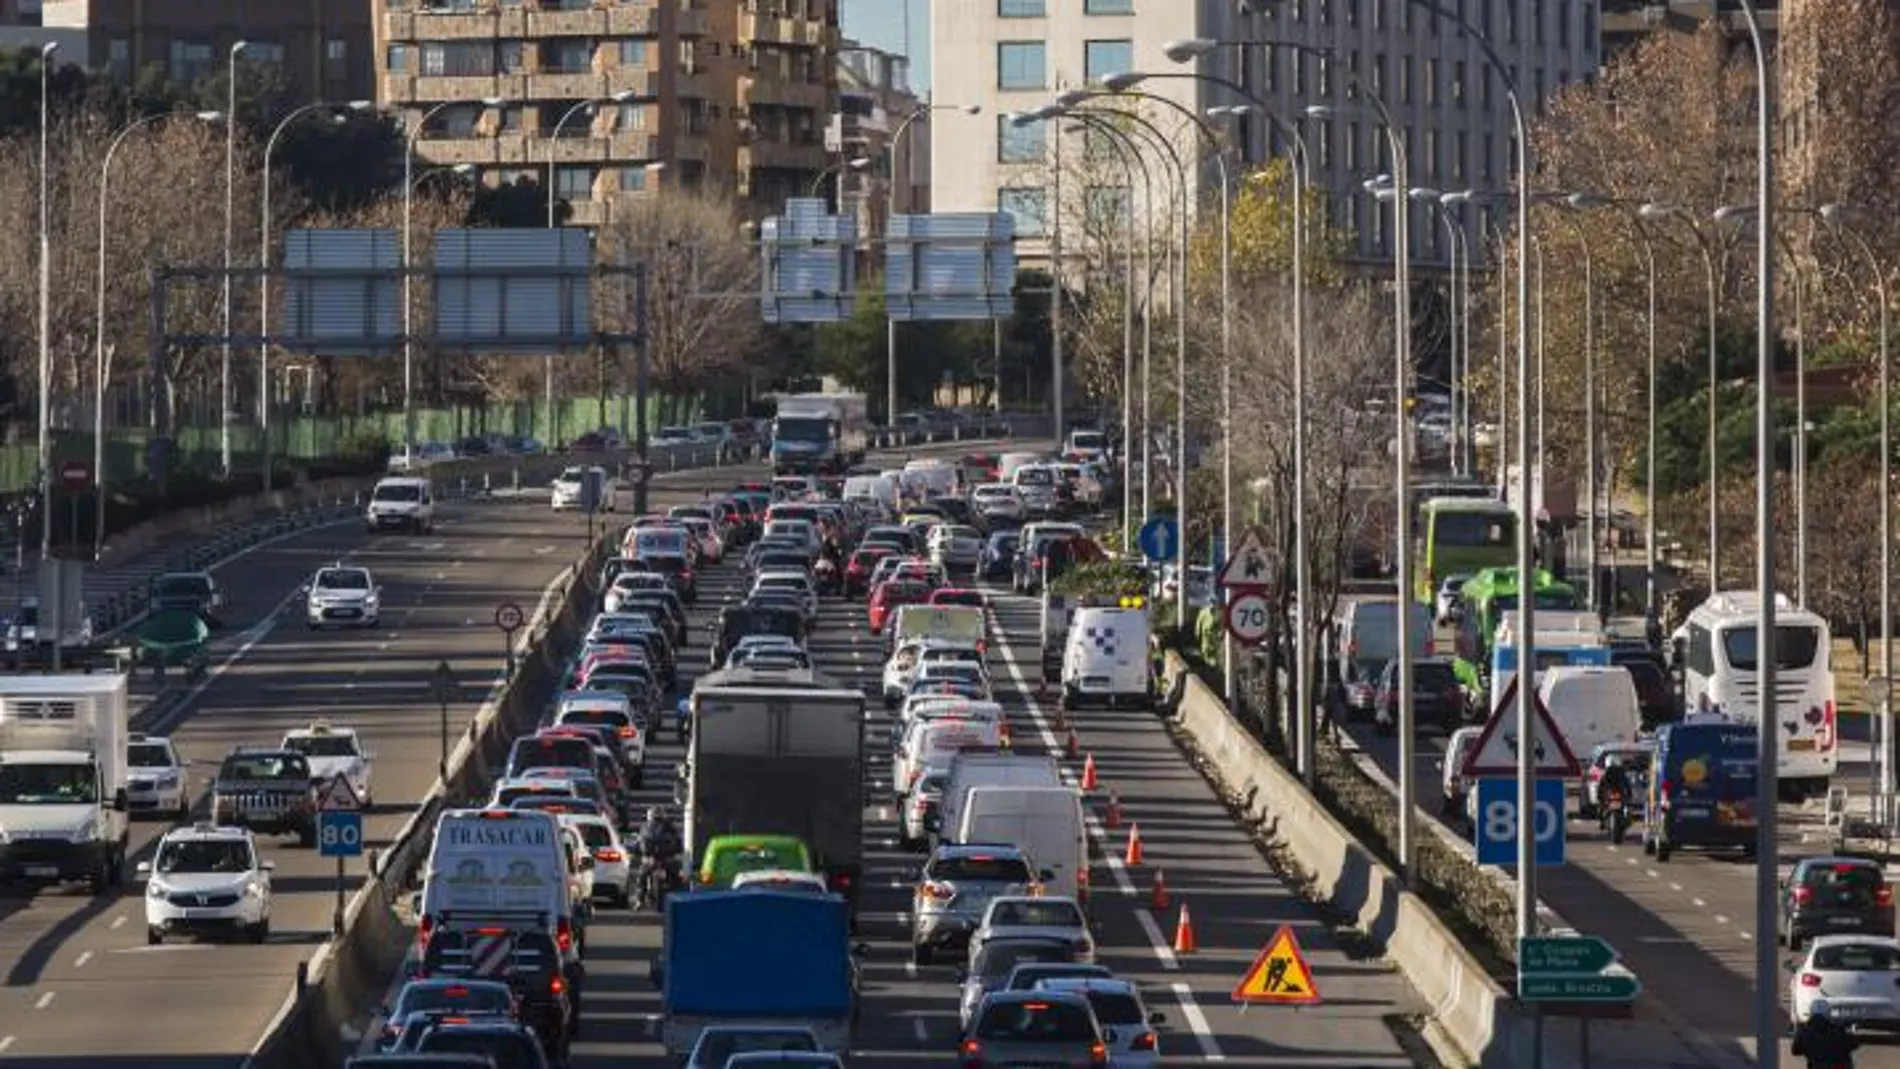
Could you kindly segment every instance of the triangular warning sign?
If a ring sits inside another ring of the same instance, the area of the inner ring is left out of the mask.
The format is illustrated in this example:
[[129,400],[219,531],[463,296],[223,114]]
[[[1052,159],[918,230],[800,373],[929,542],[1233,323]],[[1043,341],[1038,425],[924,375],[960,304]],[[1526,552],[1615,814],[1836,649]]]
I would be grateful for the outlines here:
[[1306,962],[1291,928],[1282,925],[1233,991],[1232,998],[1235,1002],[1303,1005],[1319,1003],[1320,996],[1311,970]]
[[[1519,769],[1516,705],[1520,675],[1515,673],[1507,683],[1501,696],[1460,768],[1463,777],[1517,776]],[[1534,776],[1570,778],[1581,775],[1580,765],[1539,694],[1533,690],[1533,772]]]
[[363,808],[360,799],[346,776],[339,774],[328,781],[323,787],[319,788],[318,807],[319,811],[354,811]]
[[1270,561],[1264,541],[1257,528],[1248,528],[1238,545],[1234,547],[1216,579],[1216,585],[1222,589],[1265,588],[1271,584]]

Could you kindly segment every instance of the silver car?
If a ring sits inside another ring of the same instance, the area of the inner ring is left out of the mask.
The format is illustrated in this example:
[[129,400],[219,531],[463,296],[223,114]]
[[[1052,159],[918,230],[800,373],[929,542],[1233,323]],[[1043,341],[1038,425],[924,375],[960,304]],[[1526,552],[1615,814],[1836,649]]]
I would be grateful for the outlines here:
[[956,524],[942,524],[933,528],[928,539],[932,561],[947,572],[972,571],[976,568],[982,553],[983,543],[982,536],[975,528]]
[[1023,895],[1037,886],[1039,880],[1024,852],[1009,844],[948,844],[940,846],[923,868],[913,895],[912,932],[913,961],[918,965],[931,964],[939,950],[962,951],[982,919],[990,901],[996,897]]
[[962,1039],[959,1052],[964,1069],[1002,1069],[1009,1066],[1089,1067],[1105,1064],[1106,1048],[1099,1025],[1086,999],[1078,994],[1043,991],[1002,991],[999,983],[970,998],[976,974],[972,972],[972,983],[966,983],[961,1023]]
[[977,930],[971,935],[970,948],[973,954],[990,941],[1003,938],[1032,937],[1067,940],[1074,951],[1074,960],[1085,963],[1093,962],[1096,948],[1085,914],[1076,899],[1068,897],[1019,894],[993,896],[986,906]]
[[1160,1058],[1157,1028],[1166,1022],[1163,1014],[1149,1011],[1134,983],[1118,978],[1061,977],[1042,979],[1033,990],[1080,994],[1087,999],[1101,1029],[1108,1052],[1108,1069],[1154,1069]]

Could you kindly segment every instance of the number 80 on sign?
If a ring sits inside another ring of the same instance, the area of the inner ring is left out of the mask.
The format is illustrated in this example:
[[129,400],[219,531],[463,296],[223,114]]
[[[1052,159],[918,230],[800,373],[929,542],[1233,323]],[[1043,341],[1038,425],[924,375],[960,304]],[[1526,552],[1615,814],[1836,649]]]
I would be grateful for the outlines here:
[[354,811],[324,811],[319,814],[318,838],[319,856],[340,858],[361,856],[363,850],[362,813]]
[[1233,592],[1226,604],[1224,612],[1225,628],[1235,641],[1247,645],[1258,645],[1264,640],[1268,632],[1270,605],[1265,594],[1255,590]]
[[[1517,861],[1518,825],[1517,780],[1508,778],[1485,778],[1478,781],[1475,829],[1477,860],[1480,865],[1514,866]],[[1540,779],[1535,782],[1532,830],[1534,838],[1535,863],[1540,866],[1565,864],[1566,852],[1565,819],[1566,795],[1564,781],[1556,779]]]

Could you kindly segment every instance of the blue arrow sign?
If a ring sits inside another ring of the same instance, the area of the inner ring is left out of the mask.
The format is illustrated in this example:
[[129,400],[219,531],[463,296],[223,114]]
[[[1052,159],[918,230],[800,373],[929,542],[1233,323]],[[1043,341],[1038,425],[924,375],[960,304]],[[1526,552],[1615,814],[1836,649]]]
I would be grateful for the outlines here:
[[1143,525],[1138,536],[1138,545],[1145,557],[1151,560],[1162,561],[1174,559],[1179,540],[1179,527],[1174,517],[1165,515],[1151,516]]
[[319,856],[325,857],[344,858],[361,856],[363,849],[362,815],[359,811],[323,811],[319,814],[318,835]]

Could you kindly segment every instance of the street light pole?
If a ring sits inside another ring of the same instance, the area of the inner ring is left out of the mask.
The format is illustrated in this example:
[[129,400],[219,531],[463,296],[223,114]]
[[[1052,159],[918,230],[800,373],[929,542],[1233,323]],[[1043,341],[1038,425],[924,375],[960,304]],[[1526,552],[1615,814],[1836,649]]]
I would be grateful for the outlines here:
[[1711,591],[1721,590],[1718,421],[1719,351],[1718,345],[1719,287],[1714,248],[1696,220],[1677,205],[1654,202],[1639,207],[1639,219],[1678,217],[1686,225],[1702,257],[1705,269],[1708,391],[1706,414],[1708,446],[1707,490],[1709,497],[1708,526],[1708,563]]
[[37,446],[39,491],[41,506],[41,560],[51,557],[52,506],[51,497],[51,398],[50,307],[50,180],[49,159],[50,116],[49,95],[52,58],[58,47],[57,42],[47,42],[40,49],[39,207],[39,292],[38,297],[39,373],[38,436]]
[[228,52],[225,163],[225,204],[223,246],[220,400],[220,454],[222,475],[228,479],[233,475],[232,431],[233,285],[233,260],[235,193],[235,142],[237,127],[236,101],[238,60],[249,43],[240,39],[232,44]]
[[1647,419],[1645,477],[1645,617],[1651,630],[1659,627],[1660,617],[1657,564],[1657,425],[1658,403],[1657,316],[1657,273],[1653,241],[1639,211],[1633,221],[1643,249],[1646,281],[1646,310],[1645,323],[1647,379],[1646,397]]

